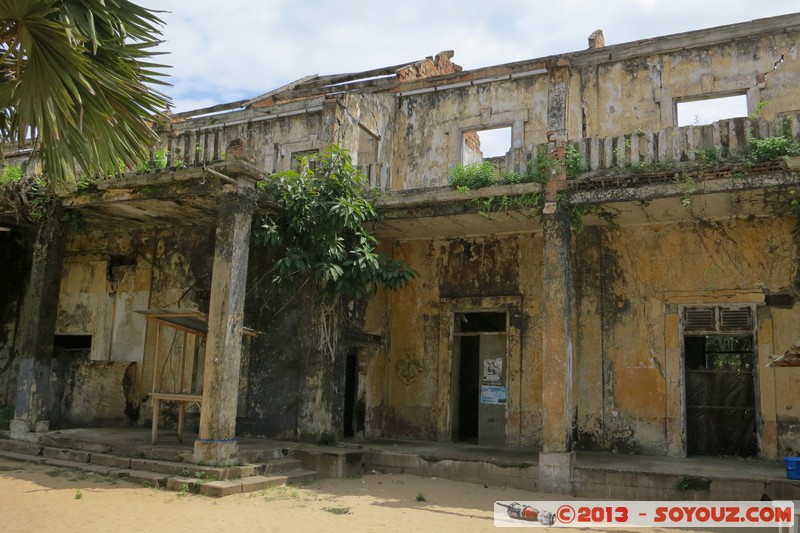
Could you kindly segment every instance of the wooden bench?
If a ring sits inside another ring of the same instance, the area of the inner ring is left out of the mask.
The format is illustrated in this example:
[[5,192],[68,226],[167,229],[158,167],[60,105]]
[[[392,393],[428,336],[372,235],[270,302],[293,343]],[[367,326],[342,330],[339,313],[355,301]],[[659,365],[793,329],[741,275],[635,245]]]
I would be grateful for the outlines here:
[[177,434],[178,442],[183,442],[183,432],[185,408],[187,404],[195,403],[202,405],[202,395],[197,394],[179,393],[170,393],[152,392],[148,395],[153,408],[151,439],[152,444],[156,444],[157,440],[159,411],[159,401],[166,401],[174,402],[178,404],[178,432]]

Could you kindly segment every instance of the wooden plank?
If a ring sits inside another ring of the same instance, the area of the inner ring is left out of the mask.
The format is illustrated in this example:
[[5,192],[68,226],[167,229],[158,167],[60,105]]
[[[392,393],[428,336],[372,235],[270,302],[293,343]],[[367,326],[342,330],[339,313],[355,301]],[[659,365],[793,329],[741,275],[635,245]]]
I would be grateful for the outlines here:
[[356,80],[362,80],[368,78],[372,78],[380,76],[389,76],[395,74],[397,70],[416,64],[426,59],[426,58],[418,60],[396,65],[378,68],[360,72],[319,76],[312,82],[307,82],[303,84],[306,88],[327,86],[334,85]]
[[202,115],[237,109],[245,106],[249,103],[250,99],[246,99],[233,102],[214,105],[209,107],[172,114],[170,118],[174,120],[179,120],[186,119]]
[[344,92],[348,92],[361,89],[377,89],[388,90],[394,88],[400,84],[396,77],[394,78],[384,78],[366,81],[349,83],[338,85],[330,85],[319,88],[310,89],[302,88],[294,91],[287,95],[287,97],[296,98],[302,98],[317,95]]
[[297,85],[305,83],[318,77],[317,73],[303,77],[290,83],[275,89],[267,92],[248,100],[245,105],[249,105],[266,99],[281,93],[289,91],[296,87]]
[[151,392],[147,396],[153,400],[193,402],[202,403],[202,394],[179,393]]

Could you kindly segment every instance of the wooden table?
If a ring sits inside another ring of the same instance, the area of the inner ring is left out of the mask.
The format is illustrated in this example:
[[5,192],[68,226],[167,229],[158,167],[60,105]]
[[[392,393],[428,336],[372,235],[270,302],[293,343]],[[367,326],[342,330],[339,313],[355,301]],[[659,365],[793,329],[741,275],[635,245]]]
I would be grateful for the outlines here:
[[148,396],[151,401],[153,409],[151,439],[152,444],[157,444],[157,439],[159,412],[159,401],[166,401],[174,402],[178,404],[178,442],[183,442],[183,432],[185,408],[187,404],[196,403],[201,406],[202,400],[202,395],[197,394],[179,393],[171,393],[151,392]]

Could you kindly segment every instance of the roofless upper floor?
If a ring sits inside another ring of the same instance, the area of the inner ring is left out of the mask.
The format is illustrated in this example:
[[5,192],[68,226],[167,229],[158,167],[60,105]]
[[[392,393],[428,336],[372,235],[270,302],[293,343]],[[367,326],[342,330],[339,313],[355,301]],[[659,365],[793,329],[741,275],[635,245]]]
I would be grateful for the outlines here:
[[[164,133],[162,151],[170,153],[170,164],[181,162],[188,164],[219,159],[234,149],[266,173],[289,169],[298,156],[333,143],[346,147],[369,176],[372,186],[388,192],[448,185],[449,169],[493,156],[504,169],[524,172],[550,132],[578,148],[585,167],[592,170],[639,162],[690,159],[698,148],[718,147],[726,153],[743,147],[751,133],[764,137],[789,128],[796,137],[797,125],[792,119],[800,107],[800,59],[796,56],[800,33],[800,13],[725,26],[604,47],[595,33],[587,50],[467,71],[452,62],[453,52],[444,52],[420,61],[357,73],[326,76],[311,75],[252,99],[176,115]],[[738,120],[701,128],[703,117],[686,103],[695,103],[702,110],[712,110],[720,101],[734,106],[726,115],[753,121]]]

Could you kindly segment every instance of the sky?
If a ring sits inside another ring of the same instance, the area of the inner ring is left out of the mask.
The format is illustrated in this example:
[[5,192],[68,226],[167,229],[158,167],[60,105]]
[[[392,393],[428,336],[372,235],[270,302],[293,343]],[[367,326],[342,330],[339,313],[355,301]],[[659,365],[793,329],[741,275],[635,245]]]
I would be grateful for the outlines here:
[[305,76],[355,72],[418,60],[444,50],[455,50],[453,61],[469,69],[586,49],[589,33],[602,28],[608,45],[746,21],[800,11],[798,0],[561,0],[546,2],[539,0],[405,0],[397,3],[374,0],[135,0],[147,8],[166,11],[160,15],[165,22],[161,62],[172,66],[169,70],[171,86],[164,91],[173,99],[177,112],[253,97]]

